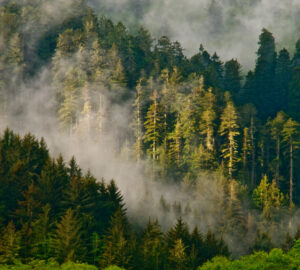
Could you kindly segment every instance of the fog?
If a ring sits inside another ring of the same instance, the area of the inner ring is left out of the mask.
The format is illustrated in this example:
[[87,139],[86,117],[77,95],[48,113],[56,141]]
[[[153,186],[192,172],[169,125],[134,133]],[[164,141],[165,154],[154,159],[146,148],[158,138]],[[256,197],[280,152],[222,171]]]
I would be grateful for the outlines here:
[[182,45],[185,50],[185,54],[189,56],[197,52],[201,43],[211,53],[217,52],[223,60],[229,60],[236,57],[241,63],[246,71],[254,66],[258,44],[258,37],[263,27],[266,28],[275,35],[278,50],[285,47],[293,51],[295,43],[300,37],[299,34],[300,24],[298,19],[300,14],[300,2],[296,0],[283,1],[279,0],[188,0],[184,1],[178,0],[145,0],[141,1],[131,0],[89,0],[90,4],[95,7],[99,14],[109,14],[116,21],[122,20],[133,30],[136,26],[136,22],[144,26],[149,29],[152,35],[157,38],[163,35],[167,35],[173,40],[178,40]]
[[[35,134],[38,138],[44,137],[51,153],[56,158],[61,152],[67,162],[74,155],[79,164],[85,171],[89,170],[100,180],[103,176],[107,182],[113,178],[123,194],[129,216],[141,225],[145,224],[149,217],[158,219],[164,230],[173,225],[181,215],[191,228],[197,225],[204,234],[210,229],[215,231],[226,215],[222,209],[223,191],[219,182],[224,180],[219,172],[198,176],[195,190],[184,184],[172,183],[172,179],[153,179],[147,168],[149,161],[134,162],[130,159],[133,140],[131,129],[133,95],[125,104],[117,105],[112,102],[113,96],[101,85],[88,85],[92,89],[97,89],[103,98],[105,128],[101,134],[92,131],[88,134],[75,132],[71,135],[62,129],[57,117],[56,88],[52,81],[53,76],[50,64],[45,66],[29,80],[17,83],[18,93],[8,105],[0,122],[1,132],[7,127],[22,134],[29,132]],[[211,53],[215,51],[225,60],[236,58],[243,64],[244,71],[254,66],[258,36],[263,26],[273,32],[278,43],[278,48],[285,46],[292,48],[297,38],[298,29],[296,19],[300,12],[300,1],[290,0],[288,4],[279,0],[226,0],[222,1],[196,0],[181,1],[177,0],[145,0],[141,1],[125,0],[89,0],[90,5],[97,9],[98,15],[109,14],[115,21],[122,20],[129,27],[130,31],[135,31],[138,25],[143,25],[156,37],[167,34],[171,39],[180,41],[185,49],[185,53],[190,56],[198,50],[200,43]],[[41,25],[34,27],[33,22],[26,22],[21,26],[33,45],[46,30],[54,27],[73,14],[79,11],[72,6],[72,1],[55,0],[50,2],[38,2],[36,7]],[[248,211],[248,232],[242,241],[229,233],[221,235],[229,245],[234,254],[240,254],[246,251],[246,243],[253,241],[256,229],[267,229],[269,224],[257,224],[258,213]],[[269,229],[275,242],[279,242],[284,236],[286,228],[295,233],[299,214],[296,210],[292,218],[282,218],[280,225],[284,230],[278,232],[277,228]],[[71,65],[76,65],[76,53],[67,64],[61,62],[61,73]],[[80,130],[79,122],[76,130]],[[7,76],[8,81],[13,79]]]

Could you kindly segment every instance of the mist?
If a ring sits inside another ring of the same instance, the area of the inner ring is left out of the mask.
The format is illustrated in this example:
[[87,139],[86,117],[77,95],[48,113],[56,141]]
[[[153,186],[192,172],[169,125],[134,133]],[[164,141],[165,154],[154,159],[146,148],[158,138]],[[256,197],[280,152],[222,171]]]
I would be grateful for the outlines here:
[[[221,174],[215,173],[199,175],[195,189],[173,183],[172,180],[154,179],[146,173],[148,164],[146,160],[137,163],[130,159],[133,139],[130,128],[132,116],[133,95],[127,102],[120,105],[113,103],[113,96],[101,85],[88,85],[91,89],[96,88],[102,93],[106,120],[106,127],[100,138],[95,134],[85,134],[75,133],[71,135],[60,127],[56,112],[56,89],[51,81],[52,75],[51,66],[45,66],[28,81],[21,81],[18,86],[18,95],[9,103],[4,118],[0,121],[1,132],[7,127],[21,134],[31,133],[39,137],[44,137],[51,154],[56,158],[61,152],[67,162],[74,155],[78,163],[85,171],[89,170],[100,181],[102,177],[107,181],[114,178],[123,195],[129,217],[133,217],[142,227],[149,218],[157,218],[164,230],[173,225],[180,215],[191,227],[198,226],[201,232],[214,231],[224,217],[221,204],[224,195],[219,183],[223,180]],[[300,13],[300,1],[292,0],[288,4],[279,0],[239,0],[214,1],[204,0],[172,1],[150,0],[139,1],[129,0],[89,0],[89,4],[98,11],[98,15],[107,14],[115,20],[125,22],[131,31],[136,31],[134,24],[144,25],[157,38],[167,34],[171,39],[180,41],[186,55],[190,56],[197,52],[201,42],[210,53],[217,52],[224,61],[235,57],[242,63],[244,71],[254,67],[258,36],[263,27],[273,32],[278,43],[277,48],[288,47],[291,51],[298,37],[294,35],[299,31],[296,19]],[[29,33],[32,47],[46,30],[59,24],[77,11],[72,6],[72,1],[55,0],[55,3],[38,5],[42,25],[47,26],[45,31],[42,27],[32,32],[32,22],[27,22],[22,26],[25,33]],[[253,240],[257,228],[266,229],[268,224],[254,225],[258,219],[258,214],[249,210],[249,231],[242,244],[229,233],[222,235],[235,255],[246,252],[245,244]],[[297,209],[292,217],[282,219],[280,226],[294,233],[299,222]],[[284,232],[278,233],[275,228],[270,230],[275,242],[279,243],[284,236]],[[164,199],[167,212],[161,206]],[[59,12],[52,6],[60,6]],[[181,202],[180,210],[175,206]],[[72,57],[75,63],[76,53]]]
[[274,34],[277,44],[277,50],[282,49],[284,46],[292,52],[294,49],[294,45],[300,36],[294,33],[299,33],[300,25],[298,20],[300,13],[300,2],[296,0],[287,1],[273,0],[190,0],[185,1],[175,0],[171,1],[149,0],[138,1],[132,0],[105,0],[101,1],[95,0],[89,0],[90,4],[97,10],[99,14],[108,14],[116,21],[121,20],[131,28],[135,28],[134,24],[138,23],[145,26],[155,38],[165,35],[181,43],[188,57],[198,52],[200,43],[211,53],[216,52],[225,61],[232,59],[238,59],[242,65],[244,73],[254,67],[256,56],[258,37],[263,27]]

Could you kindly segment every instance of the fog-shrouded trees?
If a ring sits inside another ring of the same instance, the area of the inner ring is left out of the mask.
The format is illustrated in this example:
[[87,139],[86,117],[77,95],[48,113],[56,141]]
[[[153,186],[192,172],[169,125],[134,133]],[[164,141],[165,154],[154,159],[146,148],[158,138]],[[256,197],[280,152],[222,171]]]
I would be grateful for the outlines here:
[[[0,7],[0,127],[14,122],[20,129],[33,127],[24,120],[30,118],[30,123],[35,123],[36,118],[32,112],[37,101],[41,104],[48,98],[43,115],[54,116],[43,120],[54,132],[58,132],[71,142],[86,143],[103,152],[109,140],[114,146],[110,153],[121,163],[114,164],[116,170],[123,169],[123,162],[138,166],[139,174],[132,174],[145,182],[145,197],[143,203],[137,202],[138,214],[134,213],[135,207],[129,204],[129,215],[126,214],[124,201],[115,181],[98,180],[88,171],[81,170],[74,157],[67,163],[61,155],[52,159],[43,139],[37,140],[31,133],[21,137],[7,129],[0,137],[0,262],[8,264],[38,260],[63,262],[70,261],[85,262],[103,268],[113,265],[127,269],[195,269],[215,255],[229,256],[229,251],[224,243],[228,243],[234,257],[255,250],[269,250],[275,245],[286,250],[292,247],[300,190],[299,149],[300,95],[300,41],[296,42],[295,51],[282,48],[276,50],[275,44],[286,44],[284,40],[277,43],[269,30],[263,28],[259,36],[256,60],[252,70],[245,70],[236,58],[225,61],[209,46],[205,49],[202,44],[196,54],[187,57],[179,41],[172,40],[165,35],[155,40],[147,29],[138,25],[132,29],[105,16],[99,17],[88,1],[76,0],[69,4],[68,14],[54,23],[45,10],[46,2],[33,0],[21,1],[5,0]],[[159,205],[158,221],[148,220],[148,201],[153,206]],[[215,0],[209,8],[210,15],[221,14]],[[176,196],[166,196],[162,192],[169,191],[170,184],[177,191]],[[271,235],[279,234],[275,242],[265,233],[266,227]],[[162,193],[158,197],[151,194],[153,186]],[[192,230],[188,229],[192,225],[198,225]],[[135,194],[135,187],[128,188]]]

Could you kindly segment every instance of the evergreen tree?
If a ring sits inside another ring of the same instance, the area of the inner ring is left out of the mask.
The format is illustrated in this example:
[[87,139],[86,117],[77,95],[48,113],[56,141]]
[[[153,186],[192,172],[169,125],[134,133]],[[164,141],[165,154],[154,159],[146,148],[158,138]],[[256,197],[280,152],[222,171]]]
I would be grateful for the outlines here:
[[83,89],[83,95],[82,93],[83,99],[83,107],[81,113],[81,117],[79,121],[79,125],[78,130],[81,136],[86,137],[90,136],[91,131],[92,119],[92,108],[90,100],[88,85],[86,84]]
[[294,156],[294,151],[298,148],[299,140],[299,123],[294,121],[290,118],[284,123],[282,131],[283,137],[283,142],[285,142],[288,146],[289,150],[289,198],[290,206],[294,205],[293,204],[293,187],[294,183],[293,178]]
[[274,245],[270,237],[267,232],[261,233],[258,231],[255,238],[254,243],[251,249],[251,251],[264,251],[269,252],[274,246]]
[[51,233],[53,225],[53,224],[50,219],[50,208],[49,203],[42,208],[42,212],[33,223],[33,253],[37,258],[44,259],[44,260],[49,258],[52,252],[50,243],[51,241]]
[[286,111],[286,110],[288,106],[288,100],[289,88],[291,73],[291,62],[290,58],[289,53],[286,49],[282,49],[279,53],[276,64],[275,77],[276,92],[277,96],[275,96],[276,106],[276,111],[278,111],[282,110]]
[[104,242],[104,250],[102,258],[100,263],[101,267],[105,268],[107,266],[112,265],[116,265],[122,267],[128,267],[131,259],[131,256],[129,246],[128,236],[129,230],[127,221],[122,212],[120,208],[113,216],[111,220],[110,227]]
[[209,88],[204,94],[202,101],[203,107],[205,108],[201,115],[200,122],[200,134],[205,136],[205,145],[208,151],[212,152],[215,150],[214,135],[214,131],[216,116],[215,108],[216,98],[214,93],[213,92],[212,88]]
[[182,131],[181,124],[178,117],[175,126],[175,128],[173,132],[169,134],[170,145],[169,146],[169,159],[178,167],[180,167],[182,162]]
[[269,116],[273,116],[276,112],[276,99],[277,93],[275,93],[276,89],[274,83],[275,74],[276,60],[275,41],[273,35],[268,30],[264,29],[259,37],[259,48],[257,53],[258,57],[256,62],[255,71],[256,100],[253,100],[255,106],[257,107],[264,106],[265,109],[261,112],[261,115],[264,119]]
[[291,117],[297,121],[300,121],[300,110],[298,105],[300,101],[300,94],[299,96],[300,90],[299,92],[300,86],[300,40],[298,40],[296,44],[296,51],[293,58],[292,63],[291,79],[289,87],[288,96],[288,112]]
[[248,182],[249,181],[244,181],[249,179],[248,167],[249,157],[251,153],[251,145],[250,140],[249,129],[248,128],[244,128],[243,131],[243,137],[242,154],[243,174],[243,180],[244,182]]
[[204,243],[203,238],[197,227],[195,227],[191,234],[191,251],[189,255],[189,264],[192,269],[195,269],[204,262],[203,254],[202,254],[204,247]]
[[284,197],[277,186],[275,181],[273,180],[270,184],[266,174],[263,179],[261,181],[259,185],[253,192],[253,199],[254,203],[258,208],[262,210],[262,216],[265,218],[270,220],[274,215],[275,214],[275,210],[282,206]]
[[224,88],[225,90],[230,92],[235,102],[237,102],[238,98],[239,93],[240,95],[241,86],[241,82],[242,78],[240,68],[241,70],[241,67],[237,60],[233,59],[225,63],[224,84]]
[[55,254],[56,259],[61,263],[68,261],[76,261],[82,259],[84,256],[85,249],[83,245],[81,236],[82,234],[82,230],[80,222],[75,215],[73,210],[69,208],[59,222],[57,223],[55,233],[53,237],[53,247]]
[[176,240],[181,239],[185,247],[188,247],[190,241],[190,237],[188,228],[187,224],[183,221],[181,217],[180,216],[177,220],[176,224],[167,232],[166,237],[166,241],[169,249],[173,248]]
[[243,104],[248,104],[250,103],[256,106],[257,106],[258,102],[257,101],[257,95],[255,81],[255,76],[253,71],[249,71],[246,76],[245,81],[245,82],[242,88],[240,97],[238,99],[239,102]]
[[156,90],[155,90],[152,97],[153,102],[149,108],[149,109],[146,116],[146,120],[144,124],[146,130],[145,135],[145,141],[146,143],[150,143],[150,149],[149,151],[153,160],[157,160],[158,158],[158,149],[160,142],[161,144],[162,128],[163,130],[162,110],[161,106],[158,102],[158,95]]
[[225,136],[225,142],[222,148],[222,154],[227,166],[229,178],[232,179],[234,168],[237,161],[237,143],[236,138],[239,134],[237,122],[237,113],[235,107],[228,94],[226,97],[227,101],[226,106],[221,116],[221,122],[219,132],[221,136]]
[[153,58],[151,48],[152,48],[153,40],[148,30],[142,27],[138,30],[137,34],[134,38],[133,44],[134,48],[135,48],[133,52],[137,71],[137,75],[140,75],[140,73],[143,69],[145,71],[147,75],[149,75],[153,67]]
[[275,140],[276,144],[276,161],[275,176],[275,180],[278,184],[280,172],[280,152],[281,148],[282,132],[283,126],[286,120],[286,116],[282,111],[276,114],[278,115],[272,120],[268,122],[268,124],[270,128],[270,132],[273,140]]
[[162,268],[163,267],[164,255],[164,250],[163,234],[160,229],[159,225],[157,221],[153,222],[152,223],[150,219],[149,220],[143,233],[141,250],[142,258],[142,264],[144,269],[153,269],[157,270]]
[[0,262],[3,264],[12,264],[17,262],[18,261],[20,246],[20,234],[16,230],[14,223],[11,221],[3,231],[2,230],[0,241]]
[[79,99],[80,89],[83,85],[84,80],[82,71],[80,69],[70,68],[66,75],[66,80],[64,81],[63,100],[60,108],[58,112],[59,115],[59,119],[63,126],[69,130],[69,134],[72,135],[73,131],[76,126],[78,120],[77,113],[79,109]]
[[187,261],[187,256],[185,250],[186,249],[182,241],[182,239],[178,238],[180,239],[176,239],[174,245],[173,249],[170,250],[170,254],[169,259],[174,265],[173,267],[176,267],[173,269],[177,269],[180,270],[184,269],[185,265]]
[[142,157],[143,151],[143,130],[142,107],[143,106],[142,101],[142,80],[140,79],[136,87],[137,94],[136,97],[135,102],[133,106],[135,107],[134,114],[134,122],[132,123],[135,137],[135,143],[134,147],[136,159],[138,161],[140,161]]

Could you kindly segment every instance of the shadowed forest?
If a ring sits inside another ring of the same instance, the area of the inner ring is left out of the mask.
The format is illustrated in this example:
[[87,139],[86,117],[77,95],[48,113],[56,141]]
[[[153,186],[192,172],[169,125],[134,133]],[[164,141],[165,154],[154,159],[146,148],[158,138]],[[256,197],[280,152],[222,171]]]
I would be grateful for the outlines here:
[[128,30],[124,24],[101,14],[84,0],[65,1],[60,10],[52,9],[47,0],[6,1],[0,2],[0,264],[0,269],[150,269],[180,270],[205,269],[299,269],[300,259],[300,40],[293,45],[294,49],[277,48],[273,34],[264,28],[258,33],[255,64],[249,71],[242,68],[238,58],[223,61],[217,54],[200,44],[197,54],[187,56],[180,42],[172,40],[165,35],[155,39],[143,25]]

